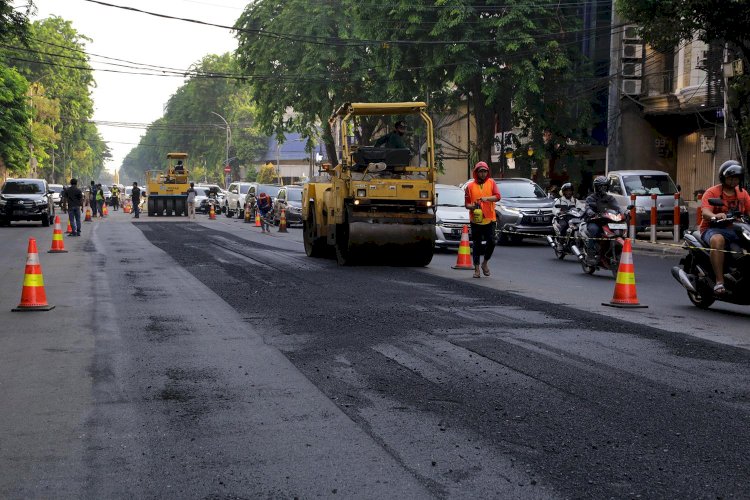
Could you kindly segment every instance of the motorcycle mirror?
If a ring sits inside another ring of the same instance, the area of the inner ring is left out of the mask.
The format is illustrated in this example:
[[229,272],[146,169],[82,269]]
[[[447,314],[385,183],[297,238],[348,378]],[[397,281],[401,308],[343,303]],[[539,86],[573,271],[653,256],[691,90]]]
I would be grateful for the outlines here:
[[723,207],[724,204],[722,199],[720,198],[710,198],[708,201],[711,206],[718,207]]

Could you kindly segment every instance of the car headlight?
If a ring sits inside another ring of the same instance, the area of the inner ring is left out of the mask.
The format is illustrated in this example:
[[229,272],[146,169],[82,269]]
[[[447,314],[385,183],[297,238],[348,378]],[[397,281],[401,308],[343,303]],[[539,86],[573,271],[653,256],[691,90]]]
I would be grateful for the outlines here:
[[510,207],[501,207],[500,209],[502,212],[516,216],[520,216],[521,214],[520,210]]
[[35,203],[36,206],[42,207],[47,205],[47,201],[45,200],[36,200]]

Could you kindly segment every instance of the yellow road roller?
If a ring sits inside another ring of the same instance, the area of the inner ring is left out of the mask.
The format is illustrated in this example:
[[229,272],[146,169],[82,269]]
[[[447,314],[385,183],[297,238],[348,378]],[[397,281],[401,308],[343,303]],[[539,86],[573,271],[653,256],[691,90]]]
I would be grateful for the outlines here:
[[[402,102],[398,103],[346,103],[336,110],[329,120],[338,152],[338,165],[322,164],[323,174],[304,185],[302,210],[304,246],[307,256],[318,257],[334,252],[339,265],[378,264],[412,266],[427,266],[433,257],[435,232],[435,189],[434,130],[424,102]],[[396,123],[409,124],[413,131],[419,131],[416,152],[405,145],[403,139],[374,141],[376,145],[383,143],[387,147],[357,144],[363,126],[387,129],[396,118],[403,118]]]
[[161,216],[166,215],[187,216],[187,192],[189,185],[187,163],[188,153],[173,152],[167,154],[167,170],[147,170],[145,174],[148,193],[147,212],[149,216]]

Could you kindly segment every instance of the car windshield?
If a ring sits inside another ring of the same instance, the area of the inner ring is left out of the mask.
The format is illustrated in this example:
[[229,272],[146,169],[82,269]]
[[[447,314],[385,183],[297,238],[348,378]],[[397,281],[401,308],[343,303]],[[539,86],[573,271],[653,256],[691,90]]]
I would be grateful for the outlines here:
[[644,195],[649,195],[653,194],[660,195],[673,195],[678,191],[671,178],[667,175],[656,175],[629,175],[623,176],[623,180],[627,194]]
[[241,185],[239,186],[240,192],[240,194],[247,194],[251,186],[249,185]]
[[264,192],[268,195],[274,198],[276,197],[281,187],[282,186],[266,185],[259,185],[257,189],[258,193],[260,193]]
[[300,189],[288,189],[286,192],[287,201],[292,201],[301,202],[302,200],[302,190]]
[[459,188],[436,188],[438,206],[457,207],[465,207],[465,194],[463,190]]
[[48,186],[50,190],[56,193],[61,193],[63,190],[63,186],[61,185],[52,185],[52,184]]
[[196,195],[199,196],[204,196],[208,197],[209,195],[209,189],[204,187],[195,187]]
[[44,188],[43,183],[38,181],[14,181],[12,182],[6,182],[2,190],[2,194],[35,194],[44,193]]
[[540,186],[534,183],[528,182],[498,182],[498,188],[502,198],[546,198],[547,196]]

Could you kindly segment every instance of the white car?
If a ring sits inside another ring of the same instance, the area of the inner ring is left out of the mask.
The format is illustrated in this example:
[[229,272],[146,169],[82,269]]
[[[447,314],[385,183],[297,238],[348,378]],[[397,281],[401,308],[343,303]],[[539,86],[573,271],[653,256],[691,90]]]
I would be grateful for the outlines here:
[[255,196],[256,194],[257,183],[249,182],[233,182],[229,187],[224,201],[223,210],[227,217],[231,217],[237,214],[238,218],[244,218],[244,208],[247,196],[250,195]]
[[55,205],[60,206],[61,202],[61,195],[64,188],[63,184],[48,184],[49,191],[52,191],[52,200]]
[[436,184],[436,233],[435,246],[438,248],[458,248],[461,238],[462,231],[464,226],[470,227],[469,211],[465,207],[465,191],[459,187],[445,184]]

